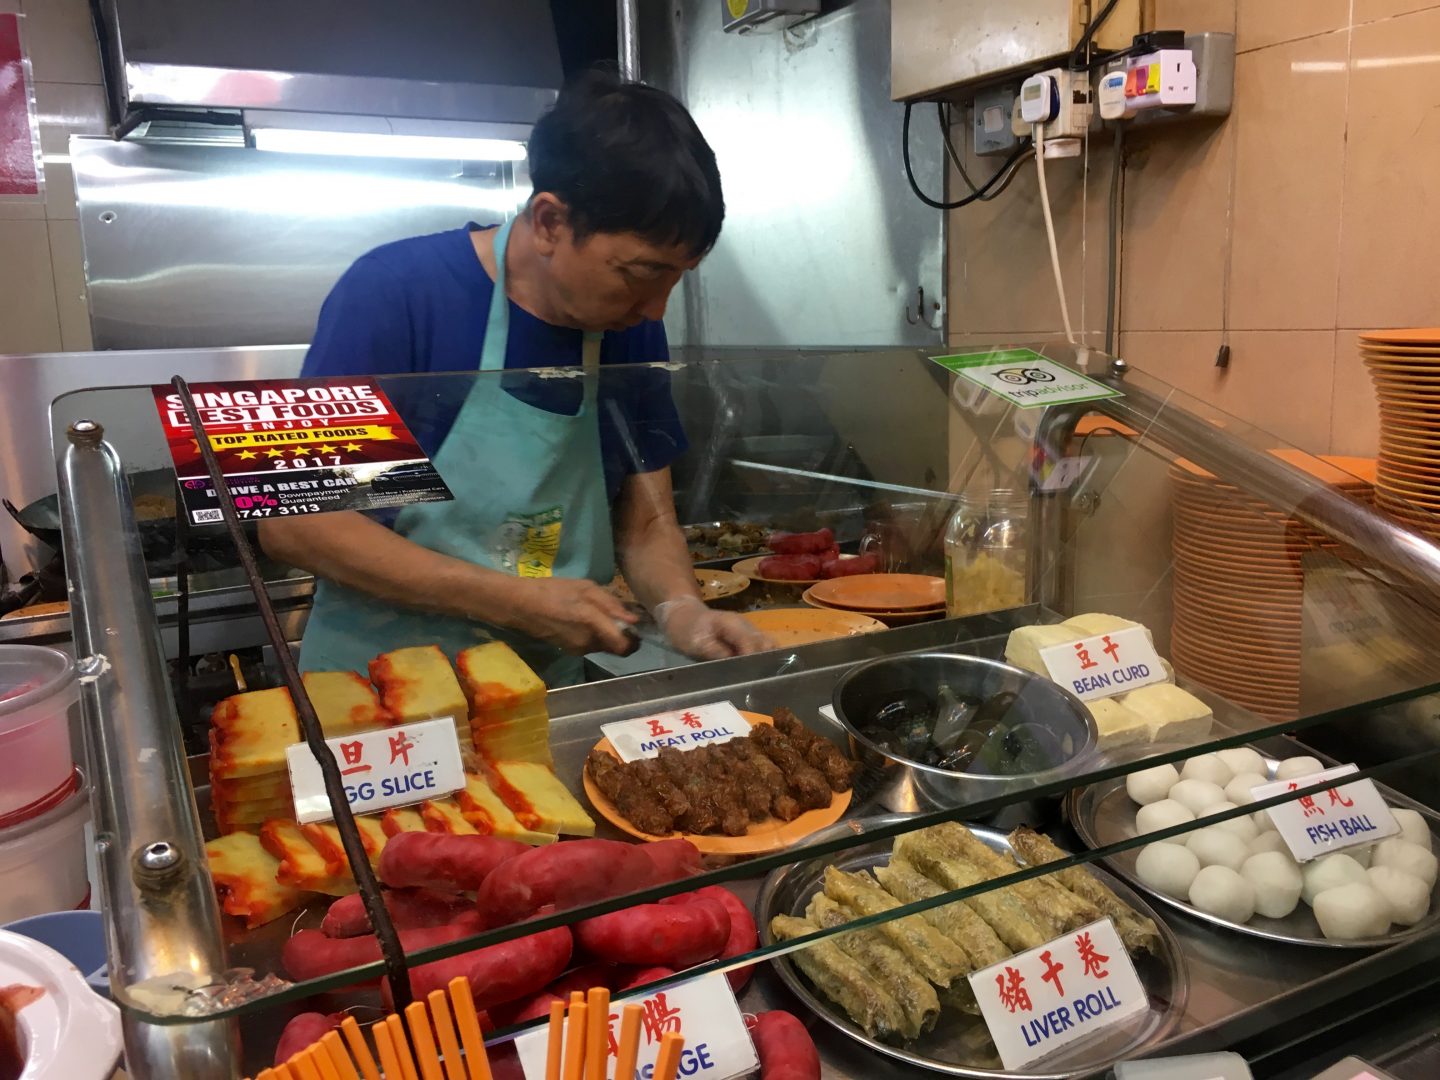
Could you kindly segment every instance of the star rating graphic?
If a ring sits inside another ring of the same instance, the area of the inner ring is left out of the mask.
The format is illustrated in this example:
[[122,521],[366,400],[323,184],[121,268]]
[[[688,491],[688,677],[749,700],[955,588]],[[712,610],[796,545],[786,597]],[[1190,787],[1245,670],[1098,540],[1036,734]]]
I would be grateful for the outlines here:
[[265,454],[267,458],[278,458],[284,456],[284,451],[276,448],[271,448],[266,451]]
[[337,453],[337,448],[328,444],[324,444],[316,448],[316,452],[320,454],[331,455]]
[[346,444],[342,447],[345,451],[356,452],[362,451],[363,447],[359,444],[351,442]]
[[253,451],[246,450],[240,452],[237,457],[241,460],[255,460],[259,455]]

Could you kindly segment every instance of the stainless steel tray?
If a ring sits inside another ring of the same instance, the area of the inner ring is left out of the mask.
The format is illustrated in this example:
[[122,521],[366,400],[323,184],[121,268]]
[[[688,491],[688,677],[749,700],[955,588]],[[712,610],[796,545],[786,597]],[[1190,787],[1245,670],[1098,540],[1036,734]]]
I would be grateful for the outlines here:
[[[1140,847],[1102,858],[1106,866],[1150,896],[1197,919],[1235,932],[1284,943],[1340,949],[1374,949],[1387,947],[1428,934],[1440,923],[1440,881],[1432,892],[1429,914],[1415,925],[1381,937],[1351,940],[1325,939],[1309,906],[1302,901],[1290,915],[1277,920],[1257,915],[1248,923],[1239,923],[1201,911],[1184,901],[1160,892],[1141,882],[1134,868]],[[1071,825],[1084,844],[1094,849],[1135,837],[1136,805],[1128,798],[1123,777],[1073,790],[1067,798],[1066,809]],[[1395,791],[1377,783],[1377,789],[1389,805],[1417,810],[1431,823],[1432,847],[1440,851],[1440,825],[1433,811]],[[1272,778],[1281,759],[1262,752],[1267,766],[1267,775]],[[1145,757],[1170,752],[1182,747],[1149,746]],[[1295,755],[1315,756],[1313,751],[1297,747]]]
[[[788,988],[825,1022],[856,1041],[893,1059],[949,1075],[987,1080],[1066,1080],[1093,1075],[1120,1060],[1139,1056],[1165,1039],[1185,1012],[1189,980],[1178,941],[1157,913],[1128,887],[1096,867],[1096,873],[1123,900],[1156,923],[1161,937],[1160,955],[1139,958],[1135,965],[1152,1004],[1149,1012],[1129,1022],[1074,1042],[1020,1072],[1005,1072],[991,1050],[990,1063],[976,1061],[975,1045],[988,1045],[988,1037],[976,1040],[981,1019],[944,1012],[936,1029],[919,1039],[899,1047],[871,1038],[810,985],[786,956],[771,963]],[[776,914],[802,914],[811,897],[820,890],[826,865],[854,871],[888,863],[893,840],[886,839],[852,848],[834,857],[825,857],[775,870],[764,882],[756,907],[762,942],[774,942],[768,926]],[[812,841],[869,830],[906,820],[910,815],[890,814],[843,822],[810,837]],[[1010,852],[1004,832],[969,825],[973,833],[996,851]]]

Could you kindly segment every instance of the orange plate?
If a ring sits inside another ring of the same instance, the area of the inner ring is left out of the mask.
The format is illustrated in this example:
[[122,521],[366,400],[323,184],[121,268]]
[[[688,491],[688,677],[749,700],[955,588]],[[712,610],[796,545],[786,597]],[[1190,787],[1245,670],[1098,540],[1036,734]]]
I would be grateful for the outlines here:
[[946,603],[944,578],[912,574],[866,574],[832,579],[816,584],[809,592],[824,605],[841,609],[867,612],[914,612],[942,607]]
[[1424,346],[1440,348],[1440,328],[1401,328],[1369,331],[1358,335],[1360,341],[1385,345],[1412,346]]
[[[664,836],[645,833],[635,828],[601,792],[591,779],[587,767],[582,774],[583,788],[592,805],[604,818],[629,835],[650,842],[680,837],[690,840],[701,853],[724,855],[752,855],[782,850],[801,841],[813,833],[839,821],[851,803],[853,791],[840,792],[833,795],[830,806],[824,809],[808,811],[788,823],[777,820],[750,825],[746,835],[734,837],[721,835],[674,833]],[[741,715],[752,724],[772,724],[772,717],[742,710]],[[602,738],[594,747],[619,758],[608,739]]]
[[[714,569],[699,568],[694,570],[694,575],[700,588],[701,598],[706,603],[731,597],[745,591],[751,584],[750,578],[736,572]],[[618,573],[611,583],[610,590],[625,603],[634,603],[635,599],[627,583]]]
[[790,647],[886,630],[884,622],[857,613],[839,610],[813,608],[808,606],[764,609],[744,613],[743,617],[771,638],[779,647]]
[[[933,608],[899,611],[869,611],[866,615],[881,621],[891,628],[945,617],[946,609],[943,604]],[[835,607],[814,598],[814,586],[804,592],[801,597],[803,602],[813,608],[830,611],[858,614],[846,608]]]
[[[822,579],[783,579],[762,577],[758,572],[759,563],[771,555],[753,557],[741,560],[732,565],[731,572],[741,575],[751,580],[774,585],[790,586],[813,585]],[[843,560],[853,559],[858,556],[851,554],[843,554],[839,557]]]

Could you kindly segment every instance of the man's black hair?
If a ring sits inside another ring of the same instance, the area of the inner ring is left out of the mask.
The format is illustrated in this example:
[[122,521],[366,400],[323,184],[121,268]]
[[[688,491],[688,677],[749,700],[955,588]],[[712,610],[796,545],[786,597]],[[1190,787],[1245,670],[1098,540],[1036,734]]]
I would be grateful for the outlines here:
[[596,232],[631,232],[659,245],[683,245],[694,258],[707,254],[719,236],[724,217],[723,192],[714,154],[685,107],[665,91],[592,70],[564,88],[553,107],[535,124],[528,146],[529,166],[535,192],[552,192],[569,207],[571,226],[578,240]]

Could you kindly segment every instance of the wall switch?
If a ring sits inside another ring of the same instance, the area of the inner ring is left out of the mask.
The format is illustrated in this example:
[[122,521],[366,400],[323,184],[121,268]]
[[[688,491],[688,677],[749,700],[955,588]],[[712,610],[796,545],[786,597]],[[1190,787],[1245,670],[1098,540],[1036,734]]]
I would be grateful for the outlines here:
[[973,144],[977,155],[1009,154],[1018,141],[1011,128],[1012,109],[1016,99],[1016,92],[1011,87],[1000,87],[977,92],[973,102]]

